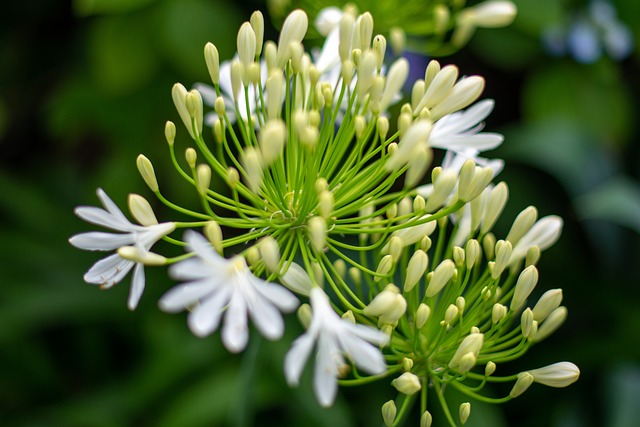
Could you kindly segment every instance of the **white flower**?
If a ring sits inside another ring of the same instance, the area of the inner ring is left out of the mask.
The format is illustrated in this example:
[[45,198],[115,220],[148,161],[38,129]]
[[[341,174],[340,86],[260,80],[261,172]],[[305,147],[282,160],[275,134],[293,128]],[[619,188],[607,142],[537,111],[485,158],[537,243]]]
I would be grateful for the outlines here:
[[160,299],[159,304],[162,310],[169,312],[178,312],[195,305],[188,317],[188,324],[192,332],[199,337],[211,334],[218,328],[223,312],[226,312],[222,332],[222,340],[226,348],[232,352],[239,352],[245,348],[248,340],[247,316],[249,315],[257,328],[267,339],[274,340],[280,338],[284,331],[284,323],[279,311],[292,312],[298,305],[298,301],[292,293],[277,284],[267,282],[253,275],[241,255],[226,259],[215,252],[208,241],[202,236],[192,231],[188,231],[184,233],[188,250],[195,253],[195,257],[180,262],[170,267],[170,273],[173,278],[188,281],[171,289]]
[[[259,98],[259,91],[255,84],[250,84],[246,87],[242,86],[240,93],[234,94],[232,85],[231,74],[231,61],[225,61],[220,64],[220,69],[219,73],[220,79],[219,84],[222,97],[224,101],[226,114],[230,122],[234,124],[237,120],[236,113],[236,103],[241,117],[245,122],[248,120],[247,107],[252,116],[257,110],[257,101]],[[214,107],[217,96],[215,89],[209,85],[201,83],[197,83],[193,86],[201,95],[204,103],[210,107]],[[265,61],[261,61],[260,66],[260,81],[264,93],[264,86],[267,76],[267,69]],[[205,115],[204,122],[211,127],[218,116],[214,110]],[[266,94],[264,94],[264,100],[266,104]],[[248,104],[245,96],[248,95]]]
[[307,332],[295,341],[285,358],[284,370],[287,381],[291,386],[297,385],[304,366],[317,340],[316,363],[314,373],[314,390],[319,403],[326,408],[334,402],[337,391],[337,379],[341,369],[345,364],[343,354],[347,355],[359,368],[370,374],[379,374],[384,372],[386,368],[383,356],[378,348],[372,344],[381,345],[387,344],[388,339],[387,335],[380,331],[367,326],[355,324],[341,318],[334,312],[326,295],[320,288],[312,288],[310,295],[310,299],[312,310],[312,320]]
[[[79,249],[107,251],[114,250],[126,246],[134,246],[143,254],[149,251],[153,244],[176,228],[174,223],[164,223],[145,226],[132,224],[102,189],[98,189],[97,194],[104,208],[82,206],[75,209],[76,215],[88,222],[117,231],[122,233],[89,232],[76,235],[69,239],[70,243]],[[84,280],[88,283],[100,285],[104,288],[109,288],[122,280],[135,265],[128,302],[129,309],[135,309],[143,292],[145,285],[144,267],[142,263],[126,259],[117,254],[113,254],[95,263],[84,276]]]

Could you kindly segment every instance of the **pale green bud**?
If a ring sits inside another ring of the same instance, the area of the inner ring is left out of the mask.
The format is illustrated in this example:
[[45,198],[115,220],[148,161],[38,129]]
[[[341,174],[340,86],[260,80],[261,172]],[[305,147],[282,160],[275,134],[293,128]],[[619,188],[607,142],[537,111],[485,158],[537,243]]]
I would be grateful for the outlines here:
[[562,289],[551,289],[544,293],[540,298],[536,305],[534,306],[533,311],[534,319],[539,322],[543,322],[549,315],[553,311],[560,306],[563,297],[562,293]]
[[252,192],[257,193],[262,185],[263,173],[262,159],[258,150],[254,147],[246,147],[243,153],[243,166],[246,172],[247,185]]
[[196,150],[190,147],[185,150],[185,158],[190,168],[193,169],[195,168],[197,160],[197,154]]
[[373,20],[372,16],[369,12],[365,12],[357,18],[356,23],[356,30],[359,36],[359,46],[353,46],[359,48],[363,51],[371,46],[371,41],[373,33]]
[[414,365],[414,361],[410,358],[405,357],[403,360],[402,365],[403,363],[403,369],[408,372],[412,369]]
[[485,213],[485,208],[487,204],[491,190],[488,186],[480,193],[480,195],[472,200],[471,199],[470,205],[471,217],[471,221],[469,229],[470,234],[475,233],[484,219]]
[[196,180],[197,188],[200,194],[206,194],[209,188],[211,180],[211,167],[207,164],[199,164],[196,170]]
[[[415,148],[426,143],[432,129],[432,125],[429,121],[423,120],[418,120],[409,127],[401,138],[397,149],[385,164],[385,168],[389,171],[393,171],[398,169],[410,161],[415,152]],[[399,120],[407,116],[401,114]],[[408,118],[409,122],[411,119],[409,116]]]
[[406,275],[403,287],[404,292],[410,292],[422,277],[423,277],[429,262],[429,258],[425,251],[421,250],[417,250],[412,256],[407,265]]
[[159,188],[153,166],[150,160],[144,155],[140,154],[136,160],[136,164],[139,172],[141,176],[147,185],[154,193],[159,191]]
[[485,376],[490,376],[494,373],[496,369],[496,364],[493,362],[491,361],[487,363],[485,367]]
[[318,286],[323,287],[324,285],[324,280],[325,276],[321,266],[319,264],[317,260],[313,259],[311,261],[311,268],[315,281],[318,285]]
[[464,338],[460,344],[454,355],[448,365],[452,369],[457,369],[460,363],[461,358],[468,353],[472,353],[477,357],[482,347],[484,335],[476,331],[476,333],[472,333]]
[[385,214],[386,215],[388,219],[393,219],[397,217],[398,213],[398,205],[394,203],[395,204],[392,204],[386,209]]
[[226,112],[226,107],[224,98],[222,96],[218,97],[217,97],[215,102],[214,103],[214,109],[219,118],[225,117],[224,116]]
[[209,221],[204,228],[204,232],[206,237],[211,243],[214,249],[221,255],[223,254],[223,236],[222,231],[219,225],[216,221]]
[[401,393],[407,395],[411,395],[421,390],[421,386],[419,378],[415,374],[408,372],[404,372],[404,373],[392,381],[391,384]]
[[470,239],[467,243],[465,247],[465,252],[466,266],[468,270],[472,269],[481,255],[481,251],[479,242],[475,239]]
[[404,58],[398,58],[391,66],[387,74],[386,84],[380,101],[381,110],[385,111],[394,99],[394,98],[402,89],[408,76],[409,68],[409,62]]
[[319,209],[320,215],[326,219],[330,218],[333,211],[334,205],[334,197],[332,192],[326,190],[319,193]]
[[265,166],[269,165],[279,158],[282,154],[284,148],[286,136],[286,127],[283,121],[279,119],[269,121],[263,126],[259,136],[260,151],[262,156],[262,160]]
[[466,305],[466,301],[464,297],[462,296],[460,296],[456,298],[455,304],[461,314],[463,313]]
[[222,120],[221,121],[220,116],[214,120],[213,127],[212,126],[214,136],[217,143],[222,143],[224,142],[224,124]]
[[533,246],[538,246],[541,251],[546,249],[554,244],[558,239],[561,233],[563,225],[563,221],[559,216],[552,215],[539,219],[526,233],[518,242],[514,247],[512,258],[512,265],[526,256],[528,250]]
[[529,374],[533,376],[533,381],[551,387],[562,388],[574,383],[579,378],[580,372],[579,368],[574,363],[564,361],[566,362],[560,362],[538,369],[528,371]]
[[459,311],[458,307],[457,306],[453,304],[449,304],[449,305],[446,310],[444,316],[444,325],[448,326],[458,317]]
[[496,241],[495,236],[491,233],[487,233],[483,238],[482,243],[482,247],[484,252],[487,259],[493,259],[495,256],[495,249]]
[[510,1],[495,0],[497,1],[485,1],[471,7],[463,9],[459,14],[457,20],[463,23],[474,27],[493,28],[497,28],[506,26],[512,23],[517,13],[516,5]]
[[521,238],[528,232],[535,223],[537,219],[538,214],[537,210],[534,206],[530,206],[521,211],[514,221],[512,226],[505,240],[511,241],[512,245],[516,245]]
[[172,88],[172,98],[177,111],[184,124],[192,138],[195,139],[196,137],[193,132],[193,127],[191,123],[191,117],[187,108],[186,103],[187,91],[185,87],[179,83],[175,83]]
[[260,66],[257,62],[252,62],[246,69],[246,79],[248,80],[243,83],[246,85],[250,83],[257,86],[261,84],[261,71]]
[[477,359],[477,357],[471,352],[468,353],[464,355],[463,355],[461,359],[458,367],[457,370],[459,373],[463,374],[469,371],[475,366]]
[[231,63],[231,80],[233,97],[236,102],[238,101],[238,97],[242,97],[244,95],[241,92],[243,81],[245,81],[245,75],[246,71],[245,67],[241,61],[237,60],[233,60]]
[[144,250],[134,246],[124,246],[117,249],[117,253],[121,258],[143,264],[147,266],[158,266],[165,265],[167,260],[165,257],[155,253]]
[[393,265],[393,257],[390,255],[385,255],[380,261],[377,267],[376,274],[374,281],[379,281],[385,276],[389,274]]
[[493,170],[489,167],[481,168],[475,166],[472,179],[467,186],[461,186],[459,182],[458,191],[458,198],[462,201],[471,201],[481,194],[490,182],[493,177]]
[[479,328],[475,326],[474,326],[470,328],[470,334],[479,334],[480,332]]
[[219,85],[219,54],[217,49],[215,45],[209,42],[205,46],[204,51],[204,55],[207,68],[211,79],[214,85]]
[[167,142],[171,147],[174,143],[174,142],[176,134],[176,128],[174,123],[170,121],[167,121],[165,125],[165,137],[167,141]]
[[509,308],[513,311],[519,310],[525,303],[527,299],[537,284],[539,276],[538,271],[535,266],[529,266],[522,271],[518,278],[515,288],[514,294]]
[[462,109],[470,105],[477,100],[484,89],[485,85],[485,81],[483,77],[479,76],[469,76],[462,79],[454,85],[452,89],[447,94],[445,99],[430,109],[432,117],[436,120],[449,114]]
[[420,145],[415,148],[411,157],[408,163],[408,168],[405,177],[405,187],[411,188],[418,184],[429,168],[432,158],[432,150],[425,145]]
[[399,27],[392,27],[390,31],[390,42],[394,55],[399,56],[404,52],[406,41],[406,37],[405,33],[403,29]]
[[502,320],[506,317],[507,313],[508,310],[506,306],[502,305],[503,304],[495,303],[492,309],[492,323],[495,324],[499,323]]
[[255,34],[256,40],[256,55],[258,56],[261,54],[264,37],[264,19],[262,13],[259,11],[254,11],[250,18],[250,22]]
[[394,262],[397,261],[402,252],[403,244],[402,240],[398,237],[397,236],[393,236],[389,241],[389,254],[391,255]]
[[378,117],[378,118],[376,123],[379,136],[380,136],[381,141],[385,141],[389,130],[389,122],[388,118],[382,116]]
[[240,180],[239,174],[236,168],[232,167],[229,167],[226,172],[226,181],[230,188],[234,189],[239,182]]
[[534,382],[534,378],[531,374],[527,372],[522,373],[518,374],[517,380],[509,394],[510,397],[513,398],[517,397],[524,393],[530,386]]
[[278,69],[277,64],[277,45],[272,41],[270,40],[265,42],[264,47],[264,58],[267,65],[267,70],[270,76],[274,71],[282,72],[282,69]]
[[450,14],[449,10],[444,4],[439,4],[434,6],[433,12],[434,18],[434,29],[437,34],[443,34],[447,30],[450,18]]
[[529,307],[522,312],[521,318],[521,331],[524,338],[531,338],[533,330],[534,316],[532,311]]
[[418,307],[417,311],[416,312],[416,326],[419,330],[420,329],[425,325],[430,315],[431,310],[429,306],[423,303],[421,303]]
[[413,211],[416,212],[421,212],[425,209],[426,203],[425,199],[422,196],[418,195],[414,198],[413,203]]
[[310,242],[314,250],[318,252],[322,252],[325,248],[327,231],[327,226],[325,218],[318,216],[313,216],[308,222],[308,230]]
[[374,51],[378,59],[377,68],[379,71],[382,67],[384,60],[387,46],[387,42],[385,37],[381,35],[376,35],[373,40],[372,50]]
[[192,118],[195,120],[196,130],[198,135],[202,135],[203,121],[203,102],[202,98],[200,94],[197,90],[193,89],[187,93],[185,100],[185,105],[190,116]]
[[320,177],[315,181],[314,186],[315,189],[318,195],[328,190],[328,183],[326,179],[322,177]]
[[425,93],[425,84],[424,80],[420,79],[415,81],[412,87],[411,98],[411,106],[412,112],[415,111],[418,113],[417,108],[421,101]]
[[422,415],[420,421],[420,427],[431,427],[432,425],[432,416],[429,411],[425,411]]
[[345,13],[342,18],[339,25],[339,53],[341,60],[343,63],[349,59],[352,49],[352,37],[355,27],[355,19],[353,15],[349,13]]
[[304,303],[298,308],[297,312],[297,316],[301,324],[306,328],[308,328],[311,323],[312,316],[312,312],[311,308],[309,304]]
[[532,338],[532,342],[538,342],[543,340],[555,332],[565,321],[568,315],[568,311],[566,307],[560,306],[551,312],[549,315],[539,327],[536,334]]
[[354,284],[359,285],[361,284],[362,280],[362,275],[361,270],[355,267],[350,267],[348,270],[349,277]]
[[[431,60],[427,66],[425,70],[425,78],[424,80],[426,87],[430,87],[435,78],[437,74],[439,74],[441,70],[441,64],[436,60]],[[457,79],[457,72],[455,77]],[[450,84],[453,85],[453,83]],[[455,83],[455,78],[454,81]]]
[[338,275],[338,276],[344,279],[346,277],[347,271],[347,267],[345,261],[341,259],[338,259],[333,262],[334,269],[335,269]]
[[379,316],[378,323],[378,327],[386,324],[392,325],[396,325],[399,319],[405,314],[407,307],[407,303],[404,297],[400,294],[395,294],[393,303],[390,308]]
[[250,266],[257,266],[260,261],[260,253],[257,247],[256,246],[252,246],[247,249],[245,253],[245,257],[247,261]]
[[471,409],[471,405],[469,402],[465,402],[460,405],[459,410],[459,416],[461,424],[465,424],[468,419],[470,415]]
[[303,69],[303,62],[304,48],[300,42],[292,42],[289,48],[290,53],[291,63],[292,69],[294,73],[302,73]]
[[291,56],[290,45],[294,42],[301,43],[307,31],[308,25],[308,19],[306,13],[300,9],[296,9],[288,15],[283,24],[278,43],[276,62],[278,68],[283,69]]
[[536,265],[539,259],[540,259],[541,253],[540,248],[536,245],[530,247],[527,251],[525,258],[525,265],[526,267],[534,265]]
[[280,261],[279,246],[276,240],[270,236],[262,238],[258,245],[258,249],[261,257],[266,267],[272,272],[276,273],[280,271],[279,265]]
[[[413,123],[412,115],[408,113],[401,113],[398,117],[397,124],[397,128],[401,138],[401,141]],[[406,160],[408,161],[408,156]]]
[[385,426],[389,427],[393,426],[395,419],[397,411],[396,406],[393,400],[389,400],[384,404],[382,406],[382,415]]
[[357,115],[354,120],[354,126],[356,138],[358,139],[362,138],[364,131],[366,128],[366,122],[365,118],[361,115]]
[[[458,68],[453,65],[448,65],[437,72],[432,79],[430,79],[427,85],[427,78],[425,78],[425,84],[426,90],[422,98],[414,110],[414,114],[419,114],[422,109],[426,108],[430,109],[443,101],[446,101],[450,95],[458,77]],[[429,72],[428,68],[425,72]]]
[[237,37],[237,47],[238,57],[246,69],[254,62],[256,55],[256,35],[253,28],[249,22],[244,22],[239,29]]
[[454,271],[456,271],[455,263],[449,259],[444,259],[436,268],[433,273],[434,273],[426,289],[425,296],[430,298],[438,294],[442,289],[451,279],[453,277]]
[[455,263],[457,267],[462,268],[465,264],[465,251],[461,247],[455,246],[454,245],[453,252],[453,258]]
[[341,318],[351,323],[352,324],[356,324],[356,320],[352,311],[351,310],[347,310],[341,317]]
[[309,296],[312,285],[312,281],[305,269],[298,264],[292,262],[284,274],[281,274],[280,281],[284,286],[293,291],[302,295]]
[[486,205],[484,217],[482,222],[481,235],[491,230],[503,210],[508,198],[508,186],[503,182],[501,182],[492,189]]
[[128,198],[128,206],[130,211],[133,216],[141,225],[146,226],[150,226],[158,224],[157,219],[148,201],[143,197],[139,195],[135,194],[130,194]]
[[372,84],[376,75],[376,67],[377,59],[375,54],[371,51],[365,51],[362,56],[360,63],[356,63],[356,70],[358,78],[357,87],[359,99],[364,99]]
[[495,250],[496,259],[495,260],[495,265],[492,274],[492,279],[498,279],[508,264],[512,253],[512,247],[510,242],[501,240],[496,243]]

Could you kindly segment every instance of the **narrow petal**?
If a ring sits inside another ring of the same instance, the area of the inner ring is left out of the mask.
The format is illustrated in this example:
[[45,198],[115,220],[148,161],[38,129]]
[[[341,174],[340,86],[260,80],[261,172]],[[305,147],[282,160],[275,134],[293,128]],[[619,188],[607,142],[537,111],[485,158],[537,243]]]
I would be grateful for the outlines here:
[[504,138],[501,134],[487,132],[473,135],[465,134],[447,134],[430,138],[429,143],[432,147],[457,151],[468,149],[473,149],[479,151],[485,151],[493,149],[497,147],[503,142]]
[[370,374],[379,374],[385,372],[386,366],[383,355],[378,348],[363,340],[350,336],[338,335],[338,338],[343,349],[350,359],[354,361],[357,367]]
[[212,333],[218,328],[224,307],[227,303],[229,298],[229,290],[225,288],[218,291],[217,293],[203,301],[199,306],[195,307],[188,317],[188,324],[191,331],[197,336],[203,337]]
[[314,374],[314,388],[315,394],[321,406],[328,407],[332,405],[335,400],[337,392],[337,370],[341,357],[339,353],[333,337],[325,333],[321,333],[318,342],[318,352],[315,365]]
[[76,215],[87,222],[101,226],[118,231],[128,232],[133,230],[133,224],[127,221],[125,222],[120,221],[108,212],[100,208],[88,206],[79,206],[74,211]]
[[98,284],[106,286],[112,285],[120,282],[126,275],[134,265],[135,263],[132,261],[121,258],[117,253],[97,261],[84,276],[84,280],[89,283]]
[[134,269],[130,291],[128,301],[128,308],[131,310],[135,310],[141,297],[145,287],[145,280],[144,265],[140,263],[137,263]]
[[120,247],[134,244],[135,240],[130,233],[120,234],[100,232],[89,232],[87,233],[81,233],[70,238],[69,241],[75,247],[86,250],[114,250]]
[[277,308],[268,301],[262,298],[260,294],[255,293],[251,296],[245,296],[250,315],[254,324],[263,336],[271,340],[279,339],[282,335],[284,331],[284,323],[281,315]]
[[231,352],[236,353],[244,349],[248,341],[247,310],[246,304],[239,291],[234,290],[229,305],[228,309],[225,315],[225,323],[222,332],[222,340],[226,348]]
[[305,364],[308,359],[314,344],[315,336],[310,333],[305,333],[294,341],[290,349],[285,357],[284,368],[285,377],[289,386],[297,386],[299,383],[299,379]]
[[389,337],[381,331],[372,327],[358,324],[352,324],[348,322],[340,320],[345,323],[343,325],[347,330],[348,332],[362,339],[377,345],[385,345],[389,342]]
[[98,188],[97,195],[103,205],[108,212],[118,221],[122,223],[127,223],[131,224],[127,218],[126,218],[122,212],[117,206],[108,196],[102,189]]
[[214,107],[217,98],[217,94],[215,90],[212,86],[201,83],[195,83],[193,87],[196,90],[200,93],[204,103],[205,104],[211,107]]
[[179,262],[169,267],[169,274],[173,279],[180,280],[188,280],[201,279],[211,277],[212,281],[217,277],[212,276],[212,269],[199,258],[191,258],[180,262]]
[[184,240],[187,242],[189,250],[196,253],[200,257],[209,263],[216,267],[223,268],[227,266],[228,261],[214,251],[209,241],[205,237],[198,233],[188,229],[184,234]]
[[298,299],[289,291],[283,287],[274,283],[270,283],[252,276],[252,285],[257,292],[285,313],[289,313],[294,311],[298,307],[299,303]]
[[176,286],[165,293],[158,302],[160,309],[166,312],[178,312],[184,310],[186,307],[196,303],[206,296],[220,291],[215,286],[211,284],[211,280],[206,280],[195,281]]

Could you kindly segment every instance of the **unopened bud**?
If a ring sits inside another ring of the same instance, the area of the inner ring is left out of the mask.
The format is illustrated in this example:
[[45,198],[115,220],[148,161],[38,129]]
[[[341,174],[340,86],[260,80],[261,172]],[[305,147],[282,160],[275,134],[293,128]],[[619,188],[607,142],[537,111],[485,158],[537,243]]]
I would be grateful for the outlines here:
[[456,270],[455,263],[449,259],[445,259],[436,268],[433,273],[434,273],[427,287],[425,294],[426,297],[432,297],[439,293],[442,289],[449,281],[453,276],[454,271]]
[[222,231],[219,225],[216,221],[209,221],[204,228],[204,232],[206,236],[211,243],[214,249],[221,255],[223,254],[223,238]]
[[459,416],[461,424],[465,424],[467,421],[470,415],[471,409],[471,405],[469,402],[465,402],[460,405],[459,410]]
[[429,306],[423,303],[421,303],[418,307],[416,314],[416,326],[419,330],[420,329],[425,325],[429,317],[431,311]]
[[395,404],[393,400],[389,400],[384,404],[382,406],[382,415],[385,426],[389,427],[393,426],[395,419],[397,410]]
[[517,380],[509,394],[512,399],[519,396],[527,390],[534,381],[534,377],[528,372],[524,372],[519,374],[518,375]]
[[143,226],[149,226],[159,224],[152,209],[148,201],[143,197],[139,195],[135,194],[130,194],[128,199],[128,203],[129,209],[134,218]]
[[147,185],[154,193],[159,191],[159,188],[155,174],[153,166],[149,159],[141,154],[137,157],[136,164],[139,172],[143,179]]
[[390,383],[401,393],[406,395],[410,395],[414,394],[420,390],[421,386],[419,378],[414,374],[409,372],[405,372],[397,378]]
[[321,252],[325,249],[327,230],[327,226],[325,218],[318,216],[313,216],[308,222],[308,227],[309,237],[311,244],[315,251]]
[[199,164],[196,170],[196,180],[197,188],[200,194],[206,194],[209,188],[211,180],[211,167],[207,164]]

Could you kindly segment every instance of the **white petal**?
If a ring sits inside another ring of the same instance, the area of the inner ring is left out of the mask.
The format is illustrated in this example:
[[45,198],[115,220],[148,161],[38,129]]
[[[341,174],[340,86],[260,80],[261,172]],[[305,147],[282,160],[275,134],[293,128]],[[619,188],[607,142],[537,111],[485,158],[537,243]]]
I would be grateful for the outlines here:
[[202,337],[209,335],[218,328],[224,307],[227,303],[229,298],[229,291],[226,287],[218,291],[217,293],[203,301],[201,304],[194,308],[188,317],[188,324],[191,331],[196,335]]
[[314,390],[317,398],[321,406],[328,407],[332,405],[335,399],[337,392],[337,367],[343,360],[338,351],[334,338],[330,334],[321,334],[318,341],[318,352],[315,365],[314,374]]
[[345,327],[349,333],[353,334],[362,339],[377,345],[387,345],[389,338],[386,334],[379,330],[372,327],[358,324],[353,324],[346,321],[340,319],[343,327]]
[[200,234],[191,230],[187,230],[184,234],[184,239],[187,243],[188,249],[193,252],[213,266],[219,268],[225,268],[229,261],[224,258],[214,251],[210,242]]
[[328,71],[340,64],[339,47],[340,36],[339,35],[339,28],[337,28],[331,32],[326,39],[321,51],[315,62],[316,67],[320,74],[324,74]]
[[195,83],[192,87],[200,93],[204,104],[209,106],[214,107],[217,97],[217,94],[215,90],[212,86],[201,83]]
[[117,219],[108,212],[100,208],[87,206],[81,206],[74,210],[75,214],[82,219],[90,223],[98,225],[115,230],[128,232],[133,230],[135,227],[128,221],[123,222]]
[[102,189],[98,188],[97,195],[103,205],[108,212],[111,213],[116,220],[122,223],[130,223],[119,208],[117,206],[108,196]]
[[340,22],[344,13],[340,8],[334,6],[332,7],[326,7],[320,10],[314,22],[316,28],[320,34],[326,37],[330,32],[338,28]]
[[255,294],[251,297],[247,297],[247,303],[250,315],[254,324],[258,329],[262,335],[271,340],[279,339],[282,335],[284,331],[284,325],[282,317],[279,311],[270,302],[258,297],[259,294]]
[[[169,276],[177,280],[190,280],[208,278],[215,272],[210,267],[199,258],[192,258],[181,261],[169,267]],[[215,276],[210,278],[215,279]]]
[[286,272],[282,275],[280,279],[283,285],[295,292],[305,296],[309,296],[312,284],[308,273],[299,264],[292,262]]
[[293,342],[292,346],[285,356],[284,369],[285,377],[289,386],[297,386],[299,383],[299,379],[305,364],[308,359],[314,344],[315,336],[310,333],[306,333],[299,337]]
[[137,263],[134,269],[131,285],[128,301],[128,308],[133,311],[137,306],[145,287],[145,280],[144,265],[140,263]]
[[168,312],[178,312],[183,310],[188,306],[196,303],[206,296],[220,291],[207,279],[203,280],[195,281],[176,286],[165,293],[160,299],[158,303],[161,310]]
[[131,234],[119,234],[99,232],[89,232],[87,233],[81,233],[70,238],[69,241],[75,247],[86,250],[113,250],[125,246],[134,244],[135,240]]
[[149,226],[140,227],[139,231],[135,233],[136,238],[138,243],[148,250],[159,240],[163,237],[171,233],[175,228],[175,223],[171,222],[166,222],[164,223],[157,224]]
[[251,279],[254,289],[283,312],[288,313],[293,312],[298,307],[299,303],[298,299],[290,292],[282,286],[262,280],[253,276]]
[[248,341],[247,311],[246,304],[241,293],[236,290],[232,294],[228,309],[225,315],[225,323],[222,332],[222,340],[226,348],[231,352],[236,353],[244,349]]
[[221,91],[225,93],[228,97],[233,98],[233,91],[231,79],[231,61],[224,61],[220,64],[220,68],[219,75],[220,79],[219,83]]
[[120,282],[134,265],[135,263],[132,261],[121,258],[118,254],[114,254],[102,259],[95,263],[84,276],[84,280],[89,283],[98,284],[108,286]]
[[432,147],[457,151],[468,149],[473,149],[479,151],[485,151],[493,149],[497,147],[503,142],[504,138],[501,134],[493,133],[480,133],[475,135],[465,134],[447,134],[433,137],[429,139],[429,143]]
[[355,337],[340,335],[337,336],[343,348],[350,359],[354,361],[357,366],[364,371],[370,374],[379,374],[385,372],[386,366],[383,355],[378,348],[361,339]]

